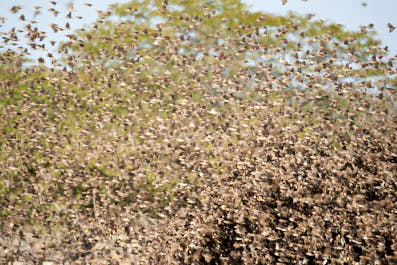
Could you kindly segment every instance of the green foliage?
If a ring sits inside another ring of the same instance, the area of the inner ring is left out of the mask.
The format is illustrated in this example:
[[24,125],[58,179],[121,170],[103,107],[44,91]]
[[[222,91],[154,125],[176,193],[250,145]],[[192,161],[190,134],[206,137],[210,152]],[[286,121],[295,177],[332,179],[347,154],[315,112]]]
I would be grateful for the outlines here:
[[[197,62],[192,65],[206,71],[215,54],[234,54],[232,63],[224,66],[226,72],[232,73],[235,68],[241,66],[249,58],[255,61],[276,63],[280,58],[276,53],[274,57],[266,52],[275,47],[281,50],[302,52],[306,49],[319,51],[325,56],[335,54],[346,58],[348,52],[354,52],[357,57],[364,62],[368,62],[372,55],[379,52],[374,44],[374,31],[360,32],[343,30],[343,26],[320,21],[312,21],[307,18],[291,13],[287,16],[280,17],[260,12],[247,12],[245,5],[238,0],[200,1],[169,1],[167,6],[161,1],[132,1],[128,3],[116,5],[112,7],[113,14],[117,22],[104,18],[94,25],[94,30],[77,33],[83,38],[87,38],[82,49],[78,46],[73,46],[74,53],[88,52],[90,58],[96,58],[96,63],[118,69],[122,73],[127,73],[138,69],[144,76],[160,72],[170,71],[173,80],[178,81],[178,76],[182,69],[188,77],[190,75],[186,69],[179,67],[179,63],[171,57],[163,61],[151,61],[155,54],[161,54],[166,50],[193,58],[200,55],[200,47],[205,47],[213,50],[213,54],[206,55]],[[363,76],[374,75],[374,72],[362,73]],[[178,41],[178,47],[173,45],[175,41],[180,39],[185,41]],[[314,71],[313,67],[308,66],[306,71]],[[258,49],[253,51],[252,42]],[[263,54],[268,55],[268,59],[263,59]],[[308,44],[302,47],[302,43]]]

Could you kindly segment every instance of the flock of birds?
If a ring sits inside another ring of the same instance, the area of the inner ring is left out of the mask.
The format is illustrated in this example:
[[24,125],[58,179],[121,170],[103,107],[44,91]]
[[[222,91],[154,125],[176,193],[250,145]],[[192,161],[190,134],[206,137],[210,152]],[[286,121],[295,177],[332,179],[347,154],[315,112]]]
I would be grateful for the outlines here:
[[[19,20],[27,22],[23,30],[13,28],[8,32],[0,32],[3,40],[0,48],[3,48],[8,45],[13,46],[17,46],[16,49],[22,51],[21,55],[26,55],[30,54],[25,45],[20,45],[19,39],[17,36],[17,32],[21,33],[25,32],[28,33],[24,36],[28,41],[28,43],[22,43],[27,45],[34,50],[47,51],[45,45],[42,41],[46,38],[46,33],[33,26],[38,22],[35,20],[27,20],[24,14],[20,14]],[[66,30],[71,30],[69,22],[66,22],[64,26],[61,26],[51,22],[50,26],[55,33]],[[66,19],[72,19],[72,14],[74,10],[73,2],[70,2],[67,6],[68,13],[65,15]],[[101,22],[105,18],[111,15],[111,11],[104,12],[97,10],[100,19],[96,22]],[[17,5],[11,7],[10,12],[17,15],[22,7]],[[34,6],[35,11],[33,15],[33,18],[40,15],[42,6]],[[54,17],[57,17],[61,12],[52,7],[48,8]],[[395,26],[390,23],[386,23],[390,33],[395,30]],[[49,51],[46,56],[51,59],[53,65],[56,64],[53,58],[53,54]],[[76,39],[76,36],[73,32],[65,35],[70,39]],[[375,24],[371,24],[368,26],[361,26],[361,30],[365,31],[366,28],[373,28]],[[49,1],[49,5],[55,6],[57,5],[57,1]],[[4,17],[0,17],[0,23],[6,23],[6,18]],[[43,63],[46,61],[41,57],[37,59],[39,63]],[[56,41],[50,40],[51,46],[55,46]],[[90,3],[84,3],[85,6],[90,7],[94,6]],[[83,17],[75,15],[75,18],[82,20]],[[285,0],[282,0],[282,4],[284,5],[289,1]],[[37,38],[42,43],[40,44],[36,43]],[[365,2],[362,6],[366,6]],[[306,2],[308,0],[302,0]]]
[[[28,20],[24,14],[19,14],[22,7],[18,5],[14,5],[9,11],[13,14],[19,15],[19,20],[26,23],[22,29],[16,29],[16,27],[12,27],[8,32],[0,32],[3,41],[0,46],[2,49],[13,47],[18,51],[21,56],[31,55],[31,51],[47,51],[46,57],[48,57],[51,61],[53,66],[56,65],[56,61],[52,52],[49,52],[50,48],[46,47],[46,38],[48,39],[45,31],[40,30],[36,25],[38,21],[34,19],[41,14],[42,6],[34,6],[34,12],[31,20]],[[69,33],[63,35],[71,40],[77,39],[77,36],[73,32],[69,21],[67,21],[64,26],[58,25],[55,23],[48,24],[54,33],[69,31]],[[66,20],[71,20],[74,18],[81,20],[84,18],[78,15],[72,16],[74,9],[73,1],[67,5],[67,12],[65,16]],[[48,11],[52,13],[53,17],[56,19],[61,12],[53,8],[57,5],[57,1],[49,1],[49,5],[54,7],[49,7]],[[101,10],[97,10],[99,18],[96,22],[100,22],[102,17],[102,19],[111,15],[111,11],[102,12]],[[53,48],[58,42],[54,40],[50,40],[49,43]],[[36,60],[40,63],[45,63],[45,59],[41,56]],[[5,24],[7,19],[4,17],[0,17],[0,23]],[[21,40],[18,34],[26,33],[23,37],[25,41]],[[90,3],[84,3],[83,5],[90,7],[94,6]]]
[[[261,15],[252,23],[228,27],[231,18],[222,17],[209,7],[204,7],[194,16],[167,16],[167,0],[160,8],[167,19],[152,27],[146,28],[125,20],[113,24],[112,35],[103,34],[100,27],[112,13],[98,10],[99,18],[92,28],[66,34],[67,41],[50,40],[51,47],[57,45],[61,58],[49,52],[44,43],[47,35],[15,5],[10,10],[26,23],[23,30],[14,28],[3,34],[3,45],[16,48],[1,55],[3,70],[14,74],[0,80],[1,95],[0,130],[0,263],[65,264],[288,264],[342,263],[391,264],[396,260],[396,191],[395,178],[397,153],[396,90],[392,79],[396,74],[396,56],[392,57],[375,43],[359,50],[355,39],[335,40],[328,33],[313,37],[293,23],[267,28],[260,25],[267,19]],[[22,61],[31,49],[45,51],[51,65],[41,56],[38,65],[22,68]],[[53,33],[70,31],[75,10],[70,3],[65,25],[50,24]],[[50,1],[49,11],[56,17],[61,15],[56,1]],[[24,33],[29,48],[18,44],[19,33]],[[223,28],[205,34],[212,22]],[[36,6],[34,16],[38,16],[42,7]],[[126,13],[134,14],[140,11],[127,8]],[[371,73],[378,73],[383,78],[369,77]],[[276,39],[275,43],[263,41],[268,37]],[[292,31],[296,38],[287,39]],[[252,64],[252,54],[258,55]]]

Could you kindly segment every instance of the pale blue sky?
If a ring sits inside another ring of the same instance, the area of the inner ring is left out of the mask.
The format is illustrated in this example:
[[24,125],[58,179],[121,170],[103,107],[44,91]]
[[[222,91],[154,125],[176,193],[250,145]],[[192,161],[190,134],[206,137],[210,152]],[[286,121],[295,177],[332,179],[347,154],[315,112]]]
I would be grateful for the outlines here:
[[[301,14],[314,13],[316,16],[312,19],[326,19],[332,22],[345,25],[348,30],[360,30],[360,25],[366,25],[373,23],[375,28],[378,33],[377,37],[382,41],[383,45],[387,45],[390,49],[392,54],[397,54],[397,29],[390,33],[387,26],[388,22],[397,27],[397,0],[310,0],[306,1],[300,0],[288,0],[286,4],[282,5],[280,0],[244,0],[245,3],[252,6],[251,10],[256,11],[260,11],[284,15],[291,11]],[[366,3],[365,8],[361,3]]]
[[[283,6],[281,0],[243,0],[243,2],[250,6],[252,11],[260,11],[283,15],[291,11],[301,14],[313,13],[316,15],[313,19],[326,19],[336,23],[343,24],[350,30],[359,30],[359,25],[367,25],[373,23],[379,34],[378,36],[382,41],[382,46],[388,45],[392,55],[397,54],[397,28],[394,32],[390,33],[386,23],[391,23],[397,27],[397,0],[310,0],[306,1],[300,0],[290,0]],[[0,32],[7,31],[13,27],[17,29],[21,29],[26,25],[28,20],[37,20],[38,24],[32,24],[48,34],[47,40],[65,40],[64,34],[72,33],[65,30],[54,34],[48,24],[55,23],[62,27],[66,24],[67,5],[72,0],[58,0],[56,5],[52,5],[49,0],[1,0],[2,4],[0,12],[0,17],[6,17],[5,23],[0,28]],[[73,19],[69,21],[72,30],[81,27],[85,24],[91,23],[97,19],[97,14],[96,10],[105,10],[109,4],[120,2],[127,2],[130,0],[74,0],[74,6]],[[23,8],[16,14],[11,14],[9,11],[13,5],[19,5]],[[33,17],[34,10],[35,5],[42,6],[40,15]],[[52,13],[47,10],[53,8],[61,12],[56,18]],[[27,21],[19,21],[20,14],[24,14]],[[50,52],[53,52],[53,48],[46,44]],[[92,3],[91,8],[82,3]],[[84,19],[77,19],[76,16],[82,16]],[[362,6],[364,2],[368,5],[366,7]]]

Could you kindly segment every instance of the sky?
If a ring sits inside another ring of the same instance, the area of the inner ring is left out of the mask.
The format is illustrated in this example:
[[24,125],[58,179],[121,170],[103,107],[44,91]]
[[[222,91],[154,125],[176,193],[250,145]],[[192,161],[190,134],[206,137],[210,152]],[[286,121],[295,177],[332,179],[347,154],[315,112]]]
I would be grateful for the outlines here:
[[397,0],[306,0],[288,0],[284,6],[281,0],[244,0],[243,2],[251,6],[250,10],[255,11],[259,11],[277,14],[284,15],[291,11],[301,14],[306,14],[310,13],[315,14],[313,19],[317,20],[321,19],[344,25],[347,30],[360,30],[361,25],[366,26],[372,22],[375,29],[378,33],[377,37],[382,41],[383,48],[386,44],[393,55],[397,54],[397,29],[390,33],[387,24],[390,23],[397,27]]
[[[397,29],[390,34],[387,24],[390,23],[397,27],[397,16],[395,12],[397,9],[397,0],[293,0],[289,0],[283,5],[281,0],[241,0],[249,6],[251,11],[260,11],[280,15],[284,15],[291,11],[301,14],[306,14],[310,13],[315,14],[314,20],[322,19],[345,25],[345,28],[349,30],[359,30],[361,25],[366,25],[373,23],[376,30],[379,34],[377,36],[382,42],[382,47],[387,45],[392,55],[397,55]],[[97,18],[97,14],[96,10],[105,10],[109,4],[124,2],[128,2],[130,0],[81,0],[77,1],[65,0],[57,0],[55,5],[48,0],[2,0],[2,6],[0,12],[0,16],[5,18],[4,24],[0,24],[0,32],[6,32],[12,28],[21,29],[27,24],[29,20],[35,20],[38,22],[31,25],[37,27],[41,30],[49,33],[47,39],[60,41],[66,39],[65,35],[72,32],[73,29],[77,29],[94,22]],[[49,25],[53,22],[63,28],[68,21],[72,30],[59,31],[55,34]],[[68,12],[67,7],[73,1],[74,10],[72,14],[72,19],[67,19],[66,16]],[[18,13],[14,14],[8,12],[14,4],[23,7]],[[47,9],[52,8],[60,12],[56,17]],[[56,49],[50,46],[48,42],[46,45],[47,52],[52,52]],[[37,10],[41,13],[34,17],[35,10],[34,6],[43,6]],[[23,13],[26,20],[22,22],[19,18]],[[92,6],[83,5],[89,2]],[[80,15],[82,19],[77,18]]]

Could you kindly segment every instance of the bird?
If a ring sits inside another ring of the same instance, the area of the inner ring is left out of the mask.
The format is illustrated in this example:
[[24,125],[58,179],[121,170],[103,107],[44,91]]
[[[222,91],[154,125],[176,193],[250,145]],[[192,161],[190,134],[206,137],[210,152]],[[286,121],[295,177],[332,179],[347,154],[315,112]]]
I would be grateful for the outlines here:
[[396,27],[390,23],[388,23],[387,26],[389,29],[389,31],[390,33],[394,31]]
[[14,5],[16,6],[12,6],[10,10],[11,13],[18,13],[18,12],[22,7],[18,5]]
[[56,10],[53,8],[49,8],[48,11],[52,12],[55,17],[57,17],[60,12]]

